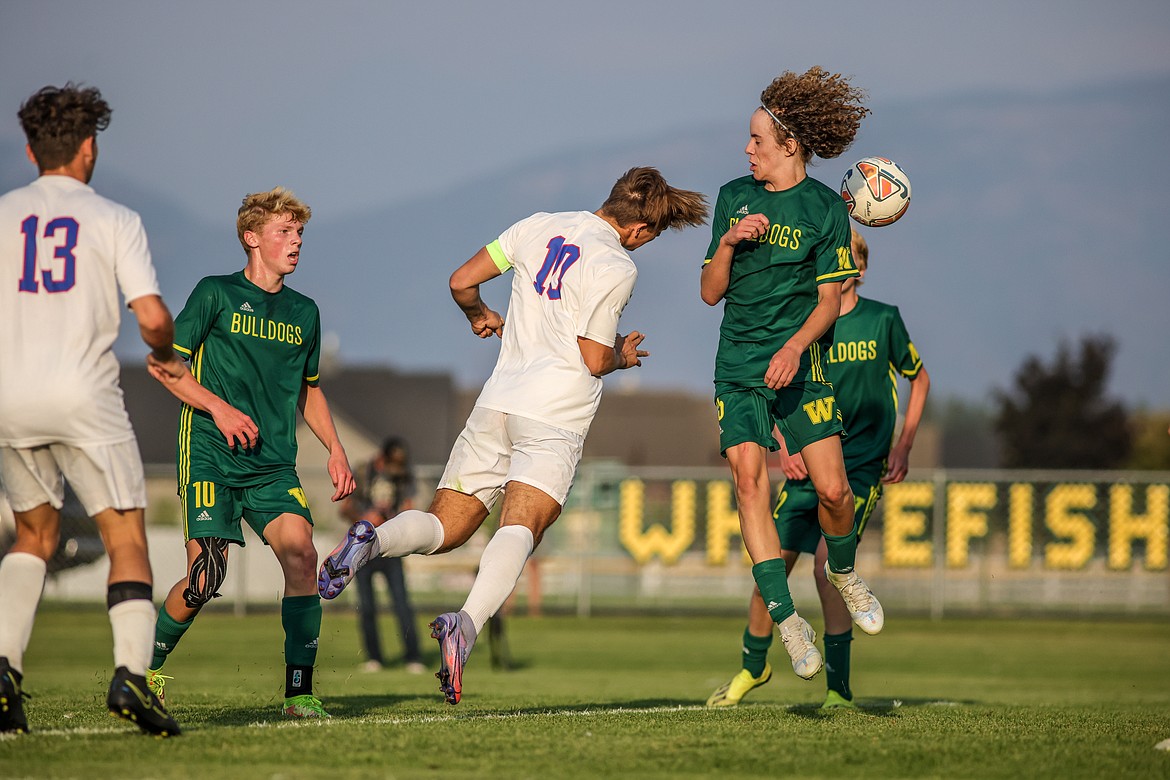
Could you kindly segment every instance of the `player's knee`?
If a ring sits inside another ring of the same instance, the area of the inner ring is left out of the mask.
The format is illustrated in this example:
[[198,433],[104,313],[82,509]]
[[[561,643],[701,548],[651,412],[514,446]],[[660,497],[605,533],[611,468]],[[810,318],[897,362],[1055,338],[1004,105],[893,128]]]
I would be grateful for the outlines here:
[[317,570],[318,558],[316,549],[309,536],[303,540],[287,546],[282,549],[278,556],[283,569],[287,572],[290,578],[296,580],[315,579]]
[[31,554],[45,561],[50,560],[57,551],[60,540],[60,531],[59,524],[42,524],[34,525],[17,523],[17,537],[14,549]]
[[761,483],[754,479],[742,479],[737,481],[735,486],[737,503],[741,506],[749,506],[754,505],[762,501],[770,505],[771,501],[770,492],[766,483]]
[[844,511],[852,512],[853,500],[852,492],[847,482],[830,482],[823,487],[817,486],[818,501],[833,513]]
[[188,586],[182,594],[187,607],[197,610],[213,599],[221,595],[218,591],[226,577],[228,540],[216,538],[195,539],[200,549],[192,563],[188,578]]

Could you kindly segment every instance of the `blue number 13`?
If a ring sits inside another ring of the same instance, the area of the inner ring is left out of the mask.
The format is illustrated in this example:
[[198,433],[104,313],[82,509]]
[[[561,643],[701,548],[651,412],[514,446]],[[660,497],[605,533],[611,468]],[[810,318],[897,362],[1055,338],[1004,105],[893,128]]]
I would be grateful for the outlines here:
[[[79,226],[76,220],[71,217],[58,217],[47,223],[44,230],[44,237],[49,238],[61,230],[65,231],[64,241],[54,250],[54,257],[64,261],[61,279],[54,278],[52,270],[41,270],[40,276],[46,291],[52,293],[68,291],[75,285],[76,258],[73,252],[77,245]],[[37,249],[36,242],[39,219],[36,215],[27,217],[21,224],[21,230],[24,236],[23,272],[19,284],[19,291],[37,293],[39,289],[37,277]]]
[[[550,300],[559,300],[561,296],[561,286],[564,275],[567,271],[580,257],[580,247],[573,244],[566,244],[564,237],[559,236],[550,240],[547,246],[548,251],[542,265],[535,278],[534,287],[538,294],[546,294]],[[555,282],[549,283],[546,287],[546,281],[555,274]]]

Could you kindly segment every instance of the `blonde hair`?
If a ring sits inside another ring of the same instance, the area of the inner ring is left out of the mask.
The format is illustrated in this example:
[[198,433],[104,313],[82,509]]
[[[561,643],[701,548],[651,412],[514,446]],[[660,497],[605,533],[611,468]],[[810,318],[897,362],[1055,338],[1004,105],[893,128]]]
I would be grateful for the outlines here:
[[311,219],[311,208],[301,201],[289,190],[279,185],[269,191],[249,194],[244,197],[238,212],[237,225],[238,238],[246,253],[250,250],[244,239],[245,232],[259,233],[268,222],[277,217],[286,216],[305,224]]
[[869,252],[868,245],[863,236],[854,229],[851,228],[851,251],[853,255],[855,263],[860,259],[860,265],[868,270],[868,260]]
[[609,196],[599,211],[613,218],[622,227],[642,223],[647,224],[650,229],[660,232],[668,228],[679,230],[687,226],[697,226],[706,223],[708,210],[705,196],[699,192],[683,190],[670,186],[660,172],[652,167],[635,167],[623,174],[614,185]]
[[851,145],[864,117],[870,112],[862,103],[866,93],[852,86],[847,78],[838,73],[832,74],[817,65],[802,74],[786,71],[774,80],[761,94],[761,105],[775,120],[774,130],[778,143],[783,144],[788,137],[794,138],[801,148],[803,160],[807,163],[814,154],[824,159],[836,158]]

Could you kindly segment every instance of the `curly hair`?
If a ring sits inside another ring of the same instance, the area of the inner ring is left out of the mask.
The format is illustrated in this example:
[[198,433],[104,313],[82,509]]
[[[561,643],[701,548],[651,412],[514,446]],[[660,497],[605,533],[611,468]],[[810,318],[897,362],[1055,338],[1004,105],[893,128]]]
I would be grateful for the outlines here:
[[270,191],[250,194],[245,196],[238,211],[237,226],[238,238],[246,253],[250,250],[244,238],[244,234],[249,231],[259,233],[268,222],[277,217],[286,216],[305,224],[311,219],[311,208],[301,201],[289,190],[278,185]]
[[615,219],[620,225],[627,226],[641,222],[660,232],[668,228],[679,230],[687,226],[697,226],[705,223],[708,212],[705,196],[698,192],[683,190],[670,186],[660,172],[652,167],[633,167],[620,177],[614,185],[609,196],[602,206],[601,211]]
[[777,142],[782,143],[789,137],[794,138],[800,146],[806,163],[815,155],[825,159],[835,158],[844,152],[854,140],[862,119],[870,112],[862,103],[865,97],[864,91],[851,85],[849,79],[838,73],[832,74],[817,65],[802,74],[786,71],[773,80],[760,96],[762,107],[773,117]]
[[18,116],[30,147],[41,171],[59,168],[68,164],[75,158],[83,141],[108,128],[112,110],[96,87],[84,88],[69,81],[63,87],[45,86],[21,105]]

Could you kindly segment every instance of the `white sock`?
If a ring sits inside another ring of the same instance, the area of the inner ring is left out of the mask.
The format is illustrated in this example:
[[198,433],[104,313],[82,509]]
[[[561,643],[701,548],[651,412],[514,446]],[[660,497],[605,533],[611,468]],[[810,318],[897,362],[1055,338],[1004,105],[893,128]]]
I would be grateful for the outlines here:
[[379,545],[379,555],[386,557],[403,557],[414,553],[431,554],[441,546],[445,537],[441,521],[433,514],[416,510],[406,510],[376,528]]
[[481,632],[488,619],[499,610],[512,592],[534,547],[534,539],[530,529],[519,525],[509,525],[498,529],[485,548],[481,558],[479,570],[462,610],[472,619],[477,635]]
[[6,555],[0,563],[0,657],[7,657],[9,663],[18,673],[23,671],[23,654],[29,642],[37,608],[42,594],[46,575],[46,562],[31,553],[15,552]]
[[152,658],[155,632],[156,611],[152,602],[145,599],[132,599],[116,604],[108,610],[114,641],[114,668],[125,666],[131,674],[144,675]]

